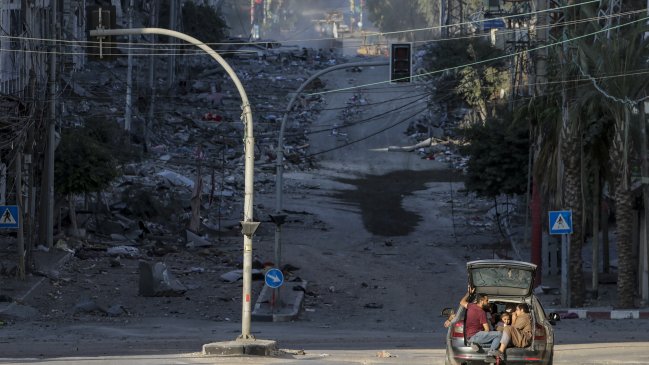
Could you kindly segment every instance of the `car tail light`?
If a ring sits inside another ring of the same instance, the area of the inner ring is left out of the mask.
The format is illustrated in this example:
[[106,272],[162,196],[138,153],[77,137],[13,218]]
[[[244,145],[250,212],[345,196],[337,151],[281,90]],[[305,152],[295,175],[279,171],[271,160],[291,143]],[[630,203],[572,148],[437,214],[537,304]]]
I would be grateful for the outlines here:
[[452,333],[452,337],[460,338],[464,338],[464,325],[462,321],[457,321],[453,326]]
[[541,325],[537,323],[535,326],[534,339],[535,340],[546,340],[546,333],[545,328]]

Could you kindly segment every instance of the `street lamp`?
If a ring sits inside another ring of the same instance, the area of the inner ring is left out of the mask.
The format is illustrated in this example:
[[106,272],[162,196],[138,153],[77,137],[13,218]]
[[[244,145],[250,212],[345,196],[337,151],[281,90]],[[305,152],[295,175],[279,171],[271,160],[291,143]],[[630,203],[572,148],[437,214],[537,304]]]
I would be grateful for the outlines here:
[[242,231],[244,237],[243,268],[242,330],[239,340],[249,340],[254,339],[250,332],[251,310],[251,288],[252,266],[252,237],[260,222],[253,222],[254,154],[254,140],[251,107],[246,93],[241,82],[232,68],[217,52],[198,40],[186,34],[171,30],[159,28],[135,28],[133,29],[98,29],[90,31],[90,36],[97,37],[143,34],[153,34],[166,35],[184,40],[202,49],[219,63],[224,69],[233,81],[242,99],[242,117],[244,124],[244,149],[245,153],[244,160],[244,199]]

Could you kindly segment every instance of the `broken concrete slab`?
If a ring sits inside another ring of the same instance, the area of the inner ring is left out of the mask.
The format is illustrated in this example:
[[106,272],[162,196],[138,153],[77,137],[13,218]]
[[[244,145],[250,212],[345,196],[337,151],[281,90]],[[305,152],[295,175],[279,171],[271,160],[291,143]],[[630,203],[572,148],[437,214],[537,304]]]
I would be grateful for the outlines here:
[[205,238],[199,235],[188,229],[186,231],[186,237],[187,247],[206,247],[211,246],[214,244]]
[[139,295],[147,297],[153,297],[168,296],[172,297],[177,296],[181,296],[185,293],[187,289],[171,272],[164,263],[158,262],[154,264],[141,260],[139,263]]
[[141,254],[140,253],[139,249],[137,247],[129,246],[116,246],[112,247],[107,248],[107,255],[112,256],[122,256],[137,257]]
[[164,170],[155,174],[164,178],[171,184],[175,186],[182,186],[186,187],[193,188],[194,184],[193,180],[176,172],[169,170]]

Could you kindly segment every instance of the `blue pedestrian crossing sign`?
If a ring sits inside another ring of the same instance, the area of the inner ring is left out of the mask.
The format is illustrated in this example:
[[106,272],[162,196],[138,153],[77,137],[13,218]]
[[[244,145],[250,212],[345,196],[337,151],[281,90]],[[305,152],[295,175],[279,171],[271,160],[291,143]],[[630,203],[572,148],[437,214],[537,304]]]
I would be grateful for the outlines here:
[[284,277],[282,271],[278,269],[274,268],[272,268],[267,271],[265,275],[265,282],[268,287],[272,288],[276,288],[280,287],[283,283],[284,281]]
[[572,213],[569,209],[564,211],[549,211],[549,232],[554,235],[569,234],[573,233],[572,217]]
[[19,223],[18,206],[14,205],[7,206],[0,206],[0,229],[10,229],[19,228]]

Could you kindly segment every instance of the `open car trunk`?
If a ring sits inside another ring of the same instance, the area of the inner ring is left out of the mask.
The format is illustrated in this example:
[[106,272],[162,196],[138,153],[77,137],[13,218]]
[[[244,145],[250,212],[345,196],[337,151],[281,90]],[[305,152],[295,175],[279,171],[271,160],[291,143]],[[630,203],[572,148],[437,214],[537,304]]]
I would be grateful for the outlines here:
[[468,280],[470,285],[476,288],[476,292],[492,296],[528,297],[532,295],[534,284],[534,280],[536,269],[536,265],[526,262],[506,260],[478,260],[467,263]]

